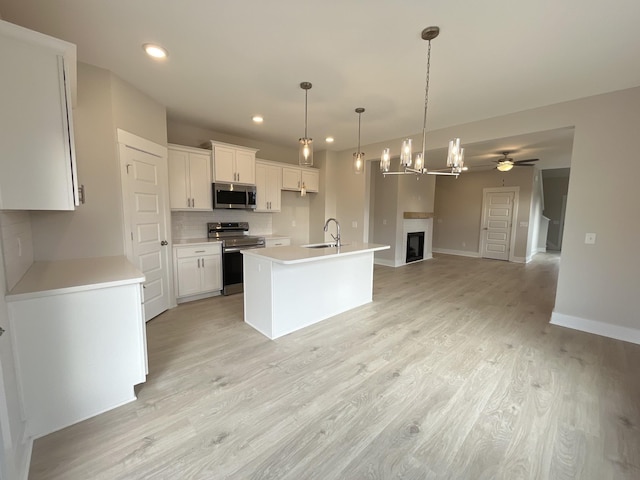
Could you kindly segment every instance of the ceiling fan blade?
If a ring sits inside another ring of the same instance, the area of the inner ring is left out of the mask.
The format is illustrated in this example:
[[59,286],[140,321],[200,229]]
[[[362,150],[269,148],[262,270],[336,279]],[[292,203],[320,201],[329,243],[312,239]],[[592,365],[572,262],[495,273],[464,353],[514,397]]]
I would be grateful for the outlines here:
[[515,162],[514,167],[533,167],[536,165],[524,163],[516,163]]
[[521,164],[529,162],[536,162],[540,160],[536,158],[533,159],[519,160],[514,161],[514,164]]

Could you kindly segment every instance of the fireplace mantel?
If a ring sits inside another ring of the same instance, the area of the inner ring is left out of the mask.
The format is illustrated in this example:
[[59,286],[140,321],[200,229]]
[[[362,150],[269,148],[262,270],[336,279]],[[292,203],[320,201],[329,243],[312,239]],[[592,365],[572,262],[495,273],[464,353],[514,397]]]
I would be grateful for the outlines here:
[[428,219],[433,217],[433,212],[404,212],[403,214],[403,218],[406,219]]

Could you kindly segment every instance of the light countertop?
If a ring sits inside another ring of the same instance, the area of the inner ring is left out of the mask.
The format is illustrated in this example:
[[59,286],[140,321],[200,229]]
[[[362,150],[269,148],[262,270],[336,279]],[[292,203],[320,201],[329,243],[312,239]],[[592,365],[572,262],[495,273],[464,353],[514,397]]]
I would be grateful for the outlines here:
[[6,296],[6,301],[16,301],[53,295],[63,294],[143,282],[146,276],[137,269],[123,256],[113,256],[45,262],[34,262],[24,276]]
[[210,244],[213,243],[220,243],[220,241],[215,239],[211,239],[205,237],[201,238],[187,239],[174,240],[173,243],[174,246],[183,245]]
[[300,246],[282,246],[270,248],[243,250],[241,254],[264,258],[272,261],[276,263],[287,264],[293,264],[306,262],[319,261],[324,259],[335,258],[342,256],[359,254],[363,253],[389,249],[390,245],[354,242],[347,242],[339,248],[334,247],[320,248],[308,248]]

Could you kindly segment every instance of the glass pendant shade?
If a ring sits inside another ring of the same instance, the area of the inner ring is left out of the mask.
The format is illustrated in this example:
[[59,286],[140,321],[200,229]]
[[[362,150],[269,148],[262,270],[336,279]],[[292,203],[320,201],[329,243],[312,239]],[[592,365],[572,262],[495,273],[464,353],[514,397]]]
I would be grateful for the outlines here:
[[424,164],[423,160],[422,153],[417,153],[415,159],[415,164],[414,166],[415,170],[422,171],[423,167],[424,169]]
[[402,166],[406,167],[410,167],[412,162],[412,141],[409,137],[403,140],[400,157],[400,162]]
[[500,171],[503,172],[510,171],[513,167],[514,166],[512,163],[508,162],[502,162],[498,164],[496,168]]
[[313,140],[310,138],[300,138],[299,141],[300,145],[299,154],[299,165],[304,166],[313,166]]
[[363,172],[364,166],[364,155],[361,151],[360,153],[354,153],[353,155],[354,159],[353,164],[353,170],[355,174],[359,174]]
[[389,172],[390,164],[390,149],[388,148],[384,148],[381,156],[380,165],[380,170],[384,173]]
[[449,142],[449,146],[447,160],[447,166],[451,168],[453,173],[459,173],[463,170],[464,164],[464,148],[461,147],[459,138],[455,138]]

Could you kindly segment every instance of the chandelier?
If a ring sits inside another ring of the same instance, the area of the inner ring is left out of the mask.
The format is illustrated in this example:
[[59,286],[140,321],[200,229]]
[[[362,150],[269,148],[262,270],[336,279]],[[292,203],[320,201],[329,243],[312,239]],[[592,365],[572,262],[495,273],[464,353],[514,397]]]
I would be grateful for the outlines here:
[[426,134],[426,127],[430,73],[431,41],[439,35],[440,28],[436,26],[431,26],[424,29],[421,34],[422,39],[428,41],[426,80],[423,121],[422,140],[421,151],[413,155],[412,146],[412,140],[409,138],[405,138],[402,143],[400,154],[400,171],[389,171],[391,162],[390,149],[385,147],[381,156],[380,169],[384,175],[421,174],[458,176],[464,170],[464,148],[461,147],[459,138],[455,138],[449,142],[447,161],[447,168],[439,170],[434,170],[428,171],[425,164]]

